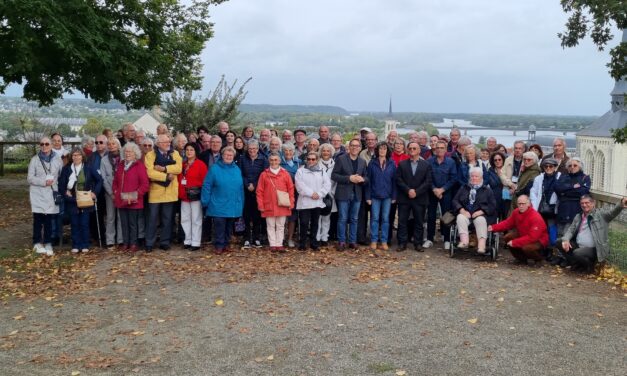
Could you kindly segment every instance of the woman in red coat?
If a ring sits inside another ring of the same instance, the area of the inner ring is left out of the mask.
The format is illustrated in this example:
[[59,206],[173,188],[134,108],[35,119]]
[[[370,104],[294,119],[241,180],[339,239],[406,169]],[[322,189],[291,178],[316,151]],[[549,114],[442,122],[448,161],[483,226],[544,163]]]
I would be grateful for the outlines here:
[[184,244],[184,248],[192,251],[196,251],[200,249],[202,234],[203,211],[200,198],[203,182],[208,169],[205,163],[197,158],[198,154],[198,144],[189,142],[184,147],[185,161],[182,167],[182,173],[178,175],[179,187],[179,198],[181,202],[180,222],[185,234]]
[[112,188],[115,207],[119,209],[119,213],[121,222],[123,245],[122,249],[134,252],[138,249],[137,242],[139,231],[139,218],[143,215],[144,199],[144,195],[149,191],[149,182],[145,166],[141,161],[142,154],[138,146],[134,142],[129,142],[122,149],[122,154],[124,159],[119,162],[118,168],[116,168],[112,184]]
[[[290,174],[284,169],[280,167],[280,163],[281,159],[279,153],[273,152],[269,155],[269,167],[260,176],[256,192],[256,196],[258,207],[262,217],[266,218],[268,238],[272,252],[285,252],[283,244],[286,217],[291,215],[291,210],[294,206],[294,186]],[[278,200],[277,191],[281,191],[286,192],[289,198],[289,205],[284,206],[280,205]]]

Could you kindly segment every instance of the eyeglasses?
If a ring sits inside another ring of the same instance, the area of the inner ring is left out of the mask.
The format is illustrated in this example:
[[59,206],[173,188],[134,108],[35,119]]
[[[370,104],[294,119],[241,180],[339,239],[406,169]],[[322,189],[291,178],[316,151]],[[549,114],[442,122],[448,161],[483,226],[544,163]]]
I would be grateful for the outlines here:
[[318,159],[316,158],[307,158],[307,161],[315,161]]
[[356,148],[357,147],[361,147],[361,145],[348,145],[351,147],[355,147]]
[[142,146],[146,148],[151,147],[153,146],[150,144],[143,144]]
[[436,147],[436,149],[446,149],[446,147]]
[[494,160],[495,162],[499,161],[503,161],[503,159],[499,158],[495,158]]
[[419,148],[415,147],[408,147],[408,150],[416,150]]
[[520,202],[522,203],[517,203],[518,206],[521,206],[528,205],[528,202]]
[[524,161],[533,161],[533,159],[529,158],[523,158]]
[[95,144],[104,144],[107,142],[103,141],[95,141]]
[[40,146],[43,146],[41,147],[46,146],[50,146],[50,143],[40,143]]

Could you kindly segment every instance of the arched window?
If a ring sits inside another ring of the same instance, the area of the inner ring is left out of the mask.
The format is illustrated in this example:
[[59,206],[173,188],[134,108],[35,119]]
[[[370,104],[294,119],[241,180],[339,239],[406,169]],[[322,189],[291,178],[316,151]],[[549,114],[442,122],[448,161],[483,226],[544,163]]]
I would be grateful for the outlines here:
[[595,181],[593,181],[593,185],[597,190],[603,191],[605,186],[604,182],[605,176],[605,157],[602,151],[598,150],[594,158],[594,163]]
[[597,178],[595,175],[594,156],[592,150],[588,149],[585,153],[584,155],[585,173],[590,176],[593,186],[597,180]]

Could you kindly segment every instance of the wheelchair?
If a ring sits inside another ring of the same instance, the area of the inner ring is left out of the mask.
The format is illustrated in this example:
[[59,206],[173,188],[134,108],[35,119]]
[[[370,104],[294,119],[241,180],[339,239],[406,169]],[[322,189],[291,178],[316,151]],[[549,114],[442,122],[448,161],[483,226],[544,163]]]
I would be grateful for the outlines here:
[[[499,233],[492,232],[488,232],[488,237],[486,241],[486,253],[481,256],[490,257],[494,262],[497,259],[499,250]],[[455,253],[463,250],[457,247],[458,240],[458,229],[455,221],[450,224],[450,245],[449,254],[452,259],[455,255]],[[469,233],[471,234],[475,232],[474,225],[471,220],[469,227]],[[469,251],[472,247],[469,247],[464,250]]]

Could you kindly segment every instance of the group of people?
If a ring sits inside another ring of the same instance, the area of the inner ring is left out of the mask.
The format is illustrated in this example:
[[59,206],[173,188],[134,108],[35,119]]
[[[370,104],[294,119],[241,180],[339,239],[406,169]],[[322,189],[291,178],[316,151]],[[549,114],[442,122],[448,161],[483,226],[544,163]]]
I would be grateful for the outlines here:
[[[61,134],[41,138],[39,152],[30,162],[28,176],[34,228],[33,237],[35,252],[53,255],[52,244],[62,236],[63,216],[71,218],[72,252],[89,252],[90,236],[103,233],[106,245],[134,252],[142,246],[147,253],[158,247],[167,251],[173,241],[180,241],[187,250],[198,251],[204,241],[212,241],[215,254],[228,251],[232,235],[239,234],[244,248],[269,246],[272,252],[284,252],[287,247],[316,250],[336,240],[338,250],[368,245],[373,250],[389,250],[396,230],[397,251],[405,251],[410,243],[417,252],[434,246],[438,215],[451,214],[459,230],[459,248],[468,248],[473,242],[470,226],[475,227],[477,252],[485,254],[488,231],[509,231],[504,239],[518,261],[549,259],[560,266],[575,265],[587,268],[607,257],[607,224],[627,203],[625,199],[610,213],[594,209],[594,200],[589,194],[591,183],[580,158],[566,156],[564,139],[555,138],[552,153],[544,157],[541,146],[515,141],[511,153],[491,136],[481,150],[454,128],[449,135],[428,135],[425,131],[409,133],[407,141],[392,130],[383,141],[367,127],[348,139],[322,125],[314,136],[302,129],[278,131],[270,128],[256,132],[248,125],[238,136],[225,121],[218,124],[215,136],[202,126],[194,132],[171,135],[166,125],[159,125],[154,141],[128,123],[115,137],[109,129],[94,139],[86,136],[81,147],[68,151],[63,148]],[[444,250],[450,248],[450,223],[439,221]],[[88,195],[95,204],[81,206],[78,199]],[[553,245],[559,251],[553,256]]]

